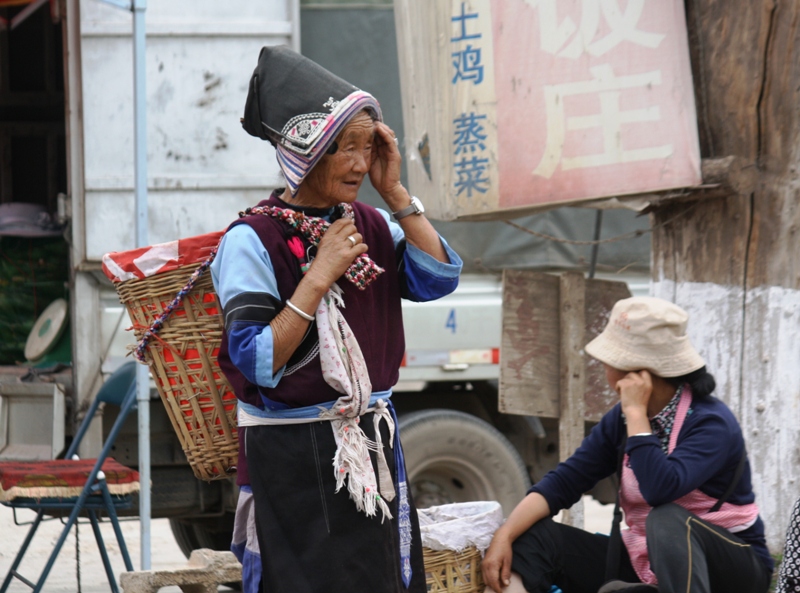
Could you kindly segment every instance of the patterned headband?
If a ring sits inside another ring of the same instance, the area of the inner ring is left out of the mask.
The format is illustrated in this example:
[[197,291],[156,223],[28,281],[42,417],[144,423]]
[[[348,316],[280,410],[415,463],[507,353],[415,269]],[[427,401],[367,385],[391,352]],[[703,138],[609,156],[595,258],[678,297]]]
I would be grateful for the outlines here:
[[321,114],[309,114],[308,118],[296,121],[292,127],[286,131],[286,137],[314,135],[313,142],[306,154],[299,153],[292,142],[281,143],[277,145],[277,159],[286,179],[290,195],[295,195],[301,183],[326,152],[336,138],[354,116],[365,109],[372,112],[380,121],[381,111],[378,102],[371,94],[358,90],[333,105],[333,111],[329,115]]

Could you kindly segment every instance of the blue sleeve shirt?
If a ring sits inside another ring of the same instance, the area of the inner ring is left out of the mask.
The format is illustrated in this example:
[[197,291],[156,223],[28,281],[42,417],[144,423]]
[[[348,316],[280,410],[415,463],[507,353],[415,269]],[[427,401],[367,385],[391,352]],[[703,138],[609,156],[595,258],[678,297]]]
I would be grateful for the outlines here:
[[[219,246],[217,256],[211,265],[212,281],[223,309],[235,295],[247,292],[268,294],[276,298],[280,298],[270,257],[255,231],[248,225],[241,224],[234,227],[225,234]],[[227,329],[229,354],[233,363],[251,383],[270,388],[276,386],[283,373],[283,367],[273,374],[273,337],[271,326],[248,322],[240,322]]]
[[[234,227],[225,234],[220,244],[217,255],[211,266],[212,280],[223,309],[233,296],[246,292],[267,294],[281,300],[270,256],[256,233],[250,226],[242,224]],[[250,382],[266,388],[275,387],[283,376],[284,367],[273,373],[274,353],[273,335],[270,325],[251,322],[240,322],[227,329],[229,353],[232,361]],[[449,259],[449,263],[440,262],[430,255],[408,243],[403,255],[405,268],[406,294],[410,300],[423,301],[434,300],[451,293],[457,286],[462,266],[462,260],[449,246],[444,239],[439,237]],[[395,246],[405,239],[402,229],[398,223],[390,221],[388,212],[378,209],[386,221]]]

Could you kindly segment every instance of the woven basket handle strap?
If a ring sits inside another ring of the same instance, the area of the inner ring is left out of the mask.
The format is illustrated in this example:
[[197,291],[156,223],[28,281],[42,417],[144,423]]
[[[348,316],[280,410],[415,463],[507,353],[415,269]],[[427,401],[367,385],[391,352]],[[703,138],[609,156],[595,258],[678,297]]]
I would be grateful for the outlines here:
[[728,499],[738,484],[744,472],[746,461],[746,449],[743,449],[742,455],[738,463],[733,479],[723,494],[709,511],[711,513],[719,511],[722,506]]
[[157,337],[164,324],[170,318],[172,314],[181,304],[186,295],[190,293],[198,281],[208,269],[216,257],[222,237],[209,255],[192,274],[184,287],[180,290],[172,301],[167,306],[162,313],[158,315],[148,329],[146,329],[135,349],[133,353],[135,358],[142,363],[146,363],[145,352],[150,340]]

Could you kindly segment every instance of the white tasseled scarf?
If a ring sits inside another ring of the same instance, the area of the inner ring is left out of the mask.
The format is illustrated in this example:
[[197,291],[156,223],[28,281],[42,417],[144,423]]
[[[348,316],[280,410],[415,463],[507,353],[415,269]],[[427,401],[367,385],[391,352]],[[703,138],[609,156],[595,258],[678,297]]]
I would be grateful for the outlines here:
[[[339,310],[344,304],[340,287],[334,283],[320,303],[315,314],[319,336],[320,355],[323,377],[328,384],[342,394],[331,409],[320,414],[320,418],[330,420],[337,446],[333,464],[337,485],[337,492],[344,486],[346,478],[348,491],[358,510],[369,516],[374,516],[379,508],[382,513],[382,519],[393,518],[386,501],[392,501],[396,493],[383,450],[379,428],[380,419],[384,419],[390,427],[390,445],[393,446],[394,423],[384,401],[380,400],[374,409],[370,410],[371,383],[363,354],[351,329]],[[369,439],[360,427],[360,417],[368,411],[374,411],[374,423],[377,442]],[[370,458],[370,451],[376,451],[380,488]]]

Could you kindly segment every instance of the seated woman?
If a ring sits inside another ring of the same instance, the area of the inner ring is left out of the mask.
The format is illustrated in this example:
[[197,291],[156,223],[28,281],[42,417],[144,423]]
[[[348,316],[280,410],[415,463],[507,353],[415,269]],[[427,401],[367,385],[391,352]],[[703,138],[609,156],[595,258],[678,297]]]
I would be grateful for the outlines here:
[[[586,346],[586,351],[604,365],[608,382],[620,395],[620,402],[607,413],[571,457],[533,486],[495,535],[483,561],[483,575],[490,591],[545,593],[554,585],[569,593],[625,592],[656,591],[663,593],[766,593],[773,569],[751,483],[751,473],[740,426],[727,405],[711,395],[716,383],[686,335],[687,313],[670,302],[650,297],[635,297],[616,302],[605,330]],[[556,523],[550,517],[574,504],[600,480],[621,470],[620,502],[628,529],[622,530],[618,566],[610,561],[615,580],[604,585],[609,547],[614,548],[613,538]]]

